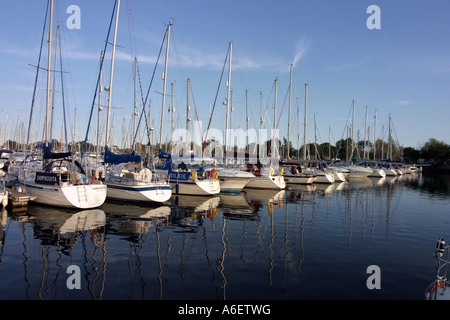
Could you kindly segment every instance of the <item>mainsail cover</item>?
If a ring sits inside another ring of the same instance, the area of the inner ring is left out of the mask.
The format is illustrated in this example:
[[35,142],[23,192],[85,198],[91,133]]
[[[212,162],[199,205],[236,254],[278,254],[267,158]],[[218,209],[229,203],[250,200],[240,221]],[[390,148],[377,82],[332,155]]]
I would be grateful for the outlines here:
[[128,155],[120,155],[116,154],[109,150],[109,149],[106,145],[105,147],[105,151],[104,162],[106,163],[113,164],[117,164],[129,162],[139,162],[141,161],[141,157],[139,155],[135,155],[133,150],[133,153]]
[[73,154],[70,152],[58,153],[54,153],[51,151],[51,147],[47,146],[44,147],[43,158],[46,159],[60,159],[69,157]]

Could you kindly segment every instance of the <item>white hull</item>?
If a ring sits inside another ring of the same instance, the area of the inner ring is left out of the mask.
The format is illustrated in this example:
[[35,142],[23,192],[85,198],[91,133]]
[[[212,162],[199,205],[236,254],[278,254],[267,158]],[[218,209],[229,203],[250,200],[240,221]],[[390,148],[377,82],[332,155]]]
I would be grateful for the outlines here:
[[395,170],[391,168],[387,169],[383,169],[384,173],[385,171],[386,176],[397,176],[397,174]]
[[344,173],[339,171],[333,171],[334,176],[335,180],[335,182],[345,182],[346,180]]
[[255,178],[250,178],[230,177],[232,176],[227,177],[219,176],[220,188],[221,192],[238,192],[242,190],[250,181],[254,179]]
[[106,185],[99,184],[83,185],[68,185],[64,183],[60,186],[51,186],[33,183],[22,182],[21,184],[24,192],[28,193],[30,196],[37,197],[33,201],[37,203],[53,206],[83,209],[95,208],[101,206],[104,202],[106,198],[107,189]]
[[247,184],[255,178],[255,177],[252,173],[248,172],[241,171],[237,169],[230,169],[226,168],[222,169],[220,168],[216,170],[219,172],[220,190],[222,192],[238,192],[242,190]]
[[107,198],[116,200],[132,202],[165,202],[169,200],[171,196],[172,192],[170,185],[166,183],[153,183],[138,185],[126,185],[109,182],[107,182]]
[[348,179],[355,178],[367,178],[373,172],[371,169],[363,167],[355,166],[349,166],[348,169],[349,169],[349,173],[347,177]]
[[259,189],[285,189],[286,185],[286,183],[283,176],[262,175],[264,176],[255,177],[255,179],[249,182],[246,186],[246,188]]
[[373,172],[368,176],[371,177],[377,177],[382,178],[386,177],[386,174],[384,170],[380,169],[373,169]]
[[283,176],[285,180],[286,184],[304,184],[308,185],[313,183],[316,179],[316,176],[311,175],[307,175],[297,174],[299,175],[291,174],[284,174]]
[[329,184],[335,182],[335,179],[334,174],[330,173],[321,172],[317,172],[316,174],[316,178],[315,183],[327,183]]
[[218,179],[208,179],[200,180],[198,179],[194,180],[190,179],[186,181],[170,182],[172,189],[173,194],[196,195],[209,195],[218,194],[221,189],[220,183]]

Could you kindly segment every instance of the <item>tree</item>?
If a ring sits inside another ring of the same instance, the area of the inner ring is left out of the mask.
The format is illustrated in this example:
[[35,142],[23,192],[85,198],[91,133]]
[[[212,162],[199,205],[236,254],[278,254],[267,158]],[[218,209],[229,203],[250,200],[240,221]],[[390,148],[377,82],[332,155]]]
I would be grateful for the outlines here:
[[444,162],[445,160],[450,158],[450,146],[444,142],[443,141],[439,141],[434,138],[430,138],[423,146],[420,151],[423,158],[428,159],[433,159],[437,162]]

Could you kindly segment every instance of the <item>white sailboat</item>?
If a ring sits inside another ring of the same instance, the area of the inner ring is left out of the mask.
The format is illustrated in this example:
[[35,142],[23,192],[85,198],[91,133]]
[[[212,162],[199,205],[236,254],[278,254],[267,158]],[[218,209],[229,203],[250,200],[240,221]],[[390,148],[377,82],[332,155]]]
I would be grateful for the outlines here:
[[172,189],[172,194],[197,195],[212,195],[220,193],[221,188],[219,180],[219,172],[214,169],[208,170],[200,165],[187,165],[182,161],[177,165],[172,162],[172,155],[161,150],[159,150],[158,158],[165,163],[157,167],[160,170],[166,171],[168,174],[168,179]]
[[277,173],[274,168],[270,167],[264,167],[256,165],[250,164],[247,167],[250,172],[256,177],[246,185],[245,188],[254,189],[285,189],[286,185],[285,179],[284,179],[282,169]]
[[[271,158],[272,156],[271,162],[269,166],[263,166],[258,159],[256,164],[247,163],[247,167],[246,171],[251,173],[255,176],[254,180],[250,181],[246,186],[246,188],[261,189],[285,189],[286,185],[285,180],[283,176],[283,167],[276,171],[273,165],[275,162],[277,155],[277,148],[275,144],[275,140],[276,139],[272,138],[273,148]],[[275,91],[274,114],[274,132],[276,132],[276,117],[277,95],[277,91],[278,79],[275,79]]]
[[249,182],[254,181],[255,177],[252,173],[241,170],[240,167],[232,167],[228,166],[223,168],[218,167],[216,170],[219,172],[219,176],[220,188],[221,192],[240,192],[243,188],[247,186]]
[[[116,16],[112,54],[108,104],[107,111],[107,124],[104,162],[106,166],[106,173],[105,182],[108,187],[107,198],[115,200],[130,202],[164,202],[170,199],[172,192],[170,186],[166,180],[160,178],[149,169],[143,166],[140,156],[132,154],[128,155],[121,155],[115,154],[109,150],[108,146],[109,142],[109,123],[113,86],[113,77],[115,54],[117,32],[120,4],[120,0],[117,1]],[[136,83],[136,58],[135,60],[135,85]],[[170,24],[168,30],[170,33]],[[135,106],[137,105],[135,97]]]
[[287,185],[288,184],[293,184],[310,185],[316,181],[317,177],[315,174],[311,173],[307,173],[303,172],[301,165],[293,163],[287,162],[283,162],[283,172],[282,174]]
[[45,135],[44,149],[42,161],[35,161],[24,165],[18,178],[20,185],[24,192],[35,198],[35,202],[47,205],[62,207],[86,209],[98,207],[105,201],[107,187],[100,182],[95,180],[87,181],[88,176],[79,163],[73,159],[69,158],[72,153],[61,153],[55,154],[50,151],[49,134],[50,108],[50,79],[51,57],[52,34],[53,0],[50,2],[50,13],[48,41],[47,96],[46,126]]

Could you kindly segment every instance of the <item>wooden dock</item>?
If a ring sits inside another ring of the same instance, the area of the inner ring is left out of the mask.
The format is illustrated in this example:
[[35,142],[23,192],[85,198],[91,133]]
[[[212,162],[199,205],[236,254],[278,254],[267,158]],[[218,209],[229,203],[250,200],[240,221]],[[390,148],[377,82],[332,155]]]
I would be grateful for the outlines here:
[[6,188],[9,194],[8,205],[14,208],[17,207],[23,207],[27,206],[29,201],[36,199],[36,197],[34,196],[29,195],[26,193],[20,192],[16,190],[14,190],[10,188]]

